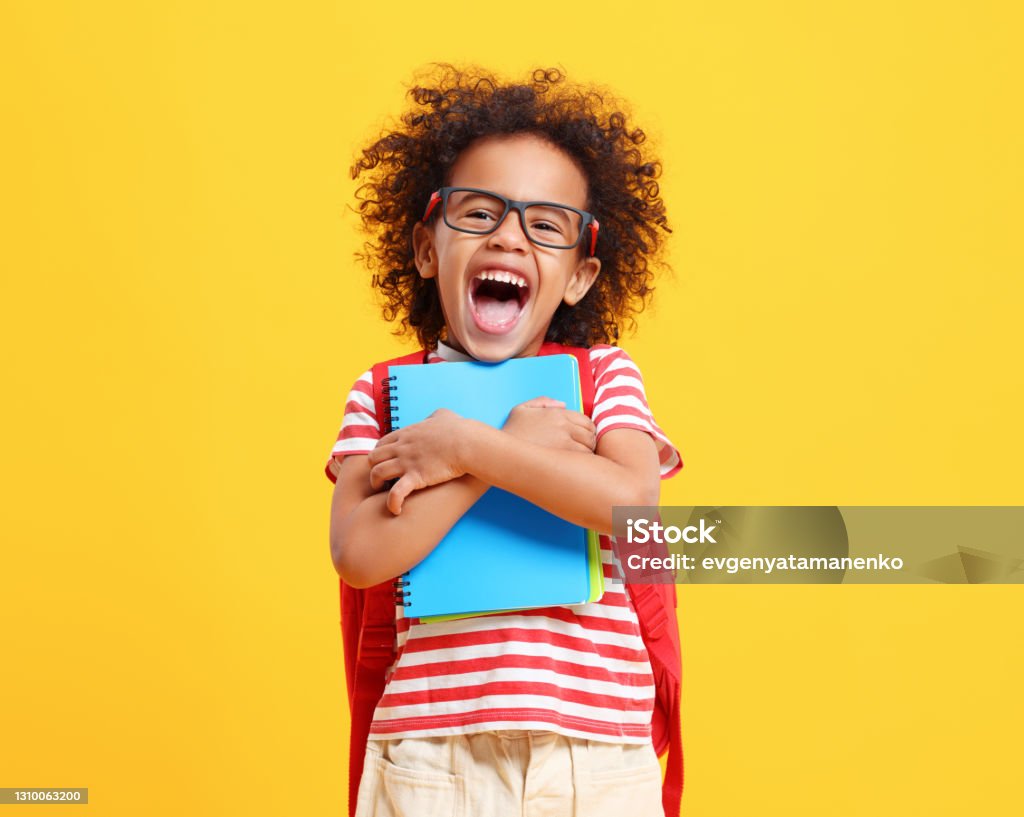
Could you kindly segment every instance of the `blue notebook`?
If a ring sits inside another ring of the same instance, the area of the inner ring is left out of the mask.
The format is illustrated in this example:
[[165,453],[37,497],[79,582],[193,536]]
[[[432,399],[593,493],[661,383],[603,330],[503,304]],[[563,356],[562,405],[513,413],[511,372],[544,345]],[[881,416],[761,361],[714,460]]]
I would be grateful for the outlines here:
[[[427,557],[403,576],[406,616],[438,620],[500,611],[596,601],[603,593],[603,575],[596,535],[556,516],[511,493],[492,487],[474,504]],[[393,430],[419,422],[441,407],[500,428],[514,406],[541,395],[564,402],[567,407],[581,409],[580,381],[576,358],[570,354],[514,359],[494,364],[467,362],[389,367]]]

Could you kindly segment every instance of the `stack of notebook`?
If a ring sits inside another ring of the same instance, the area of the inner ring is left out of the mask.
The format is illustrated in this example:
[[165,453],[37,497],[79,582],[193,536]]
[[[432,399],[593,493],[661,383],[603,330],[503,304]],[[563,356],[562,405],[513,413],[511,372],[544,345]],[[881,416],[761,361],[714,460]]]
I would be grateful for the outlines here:
[[[491,487],[457,523],[431,553],[402,577],[406,616],[435,621],[503,611],[598,601],[605,589],[597,534],[560,518],[508,492]],[[567,407],[582,409],[578,365],[573,355],[546,355],[491,364],[474,362],[389,367],[392,430],[421,421],[441,407],[500,429],[514,406],[541,395],[562,401]]]

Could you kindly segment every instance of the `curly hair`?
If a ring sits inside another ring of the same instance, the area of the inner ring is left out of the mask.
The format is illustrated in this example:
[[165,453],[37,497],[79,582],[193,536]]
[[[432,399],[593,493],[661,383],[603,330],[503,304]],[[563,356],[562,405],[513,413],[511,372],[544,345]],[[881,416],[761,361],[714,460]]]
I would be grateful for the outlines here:
[[661,172],[660,162],[642,154],[645,133],[629,125],[619,102],[607,98],[597,89],[568,84],[558,69],[537,69],[526,84],[505,83],[480,68],[463,69],[443,63],[434,65],[430,76],[407,91],[412,107],[401,115],[400,124],[373,141],[351,168],[352,179],[365,178],[355,193],[363,228],[371,238],[357,256],[373,274],[373,283],[382,296],[384,319],[402,321],[395,334],[414,334],[426,348],[434,347],[446,329],[435,278],[421,278],[414,263],[412,233],[432,192],[445,184],[460,152],[482,137],[523,133],[535,135],[564,151],[581,168],[588,183],[588,208],[602,224],[597,249],[602,271],[585,297],[572,307],[562,302],[554,314],[546,340],[582,346],[616,342],[623,324],[635,325],[634,315],[645,307],[653,292],[653,264],[664,267],[660,254],[664,232],[670,232],[657,180]]

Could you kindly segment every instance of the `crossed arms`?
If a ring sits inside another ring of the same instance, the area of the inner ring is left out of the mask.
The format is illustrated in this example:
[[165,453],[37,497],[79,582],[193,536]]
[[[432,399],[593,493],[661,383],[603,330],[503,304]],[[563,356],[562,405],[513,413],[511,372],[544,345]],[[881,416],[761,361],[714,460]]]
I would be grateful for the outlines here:
[[604,533],[611,533],[613,505],[657,505],[660,491],[658,452],[653,438],[642,430],[627,428],[609,430],[595,443],[594,425],[587,417],[545,397],[518,405],[500,430],[441,409],[425,420],[384,436],[369,455],[347,455],[341,463],[332,500],[330,540],[334,567],[346,582],[355,587],[368,587],[399,575],[421,561],[491,485],[507,490],[573,523]]

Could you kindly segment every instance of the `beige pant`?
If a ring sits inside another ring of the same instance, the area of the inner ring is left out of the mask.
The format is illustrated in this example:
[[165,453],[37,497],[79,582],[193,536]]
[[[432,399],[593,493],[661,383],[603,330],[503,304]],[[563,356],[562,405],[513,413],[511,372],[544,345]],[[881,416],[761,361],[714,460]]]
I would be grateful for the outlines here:
[[615,744],[572,738],[545,731],[500,731],[448,737],[369,741],[355,817],[606,817],[663,817],[661,798],[661,770],[652,745]]

